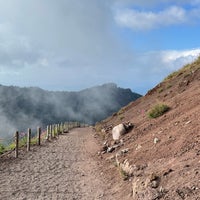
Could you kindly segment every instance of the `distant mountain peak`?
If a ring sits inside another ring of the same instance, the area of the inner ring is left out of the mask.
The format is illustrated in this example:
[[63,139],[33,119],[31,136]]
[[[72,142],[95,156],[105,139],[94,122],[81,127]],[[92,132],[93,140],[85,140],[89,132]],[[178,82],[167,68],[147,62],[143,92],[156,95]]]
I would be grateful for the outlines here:
[[[79,92],[69,92],[65,91],[61,92],[51,92],[35,87],[22,88],[14,86],[4,86],[0,85],[0,135],[3,133],[11,132],[39,126],[65,121],[78,121],[92,124],[107,117],[132,101],[133,101],[142,96],[141,95],[134,93],[129,89],[120,88],[114,83],[108,83],[101,85],[86,89]],[[9,124],[6,128],[5,124]]]

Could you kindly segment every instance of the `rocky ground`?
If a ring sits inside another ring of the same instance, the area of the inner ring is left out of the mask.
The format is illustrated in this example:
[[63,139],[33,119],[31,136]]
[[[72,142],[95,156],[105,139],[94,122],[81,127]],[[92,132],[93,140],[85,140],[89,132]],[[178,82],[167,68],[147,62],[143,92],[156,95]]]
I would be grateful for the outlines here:
[[[131,199],[138,200],[153,200],[157,199],[174,200],[200,200],[200,106],[200,58],[197,61],[166,78],[167,79],[150,91],[143,97],[125,107],[111,117],[96,125],[96,136],[104,144],[99,155],[108,164],[113,165],[113,161],[121,171],[121,175],[127,182],[131,182],[132,194]],[[130,121],[136,126],[128,133],[121,137],[119,144],[114,144],[112,138],[111,127],[126,121]],[[154,119],[150,119],[147,114],[156,103],[163,103],[169,106],[170,110],[163,115]],[[128,186],[124,184],[121,189],[124,194]],[[110,148],[105,151],[105,145]]]

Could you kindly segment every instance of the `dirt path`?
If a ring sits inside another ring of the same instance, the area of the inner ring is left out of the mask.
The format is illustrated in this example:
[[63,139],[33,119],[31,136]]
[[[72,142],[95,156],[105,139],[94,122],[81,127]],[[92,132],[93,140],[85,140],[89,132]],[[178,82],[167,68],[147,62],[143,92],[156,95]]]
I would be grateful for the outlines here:
[[104,199],[108,200],[112,198],[105,193],[106,189],[106,181],[103,174],[99,169],[98,162],[94,159],[94,155],[97,152],[98,148],[92,135],[92,130],[88,128],[83,128],[79,129],[75,129],[70,133],[60,136],[59,139],[49,143],[44,144],[40,147],[35,147],[28,153],[20,154],[20,158],[8,162],[0,160],[0,199],[7,200],[37,200],[35,199],[48,200],[52,199],[55,200],[87,200]]

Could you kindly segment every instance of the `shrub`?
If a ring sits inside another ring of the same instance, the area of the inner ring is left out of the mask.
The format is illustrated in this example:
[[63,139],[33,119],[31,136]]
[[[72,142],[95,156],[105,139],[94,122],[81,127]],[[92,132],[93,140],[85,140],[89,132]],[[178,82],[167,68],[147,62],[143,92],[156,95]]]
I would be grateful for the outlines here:
[[155,105],[148,113],[148,116],[151,118],[156,118],[162,115],[170,109],[170,107],[164,104],[159,104]]
[[3,144],[0,144],[0,154],[2,154],[5,150],[5,148]]
[[121,167],[120,170],[120,174],[122,178],[124,181],[128,180],[129,176],[127,172],[125,172]]
[[124,109],[122,107],[118,112],[117,114],[118,116],[123,114],[124,113]]

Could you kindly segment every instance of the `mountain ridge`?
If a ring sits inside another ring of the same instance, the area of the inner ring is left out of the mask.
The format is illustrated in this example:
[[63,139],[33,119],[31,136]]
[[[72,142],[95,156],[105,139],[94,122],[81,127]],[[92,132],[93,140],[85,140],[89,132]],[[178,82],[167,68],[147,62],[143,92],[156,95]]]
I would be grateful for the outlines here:
[[113,83],[109,83],[103,85],[85,89],[78,92],[69,91],[49,91],[36,87],[25,87],[23,88],[15,86],[6,86],[0,85],[0,128],[1,132],[21,130],[34,127],[47,125],[48,124],[66,121],[79,121],[92,124],[108,116],[124,105],[142,96],[140,94],[134,93],[129,89],[125,89],[118,87]]

